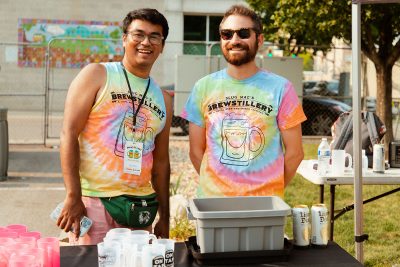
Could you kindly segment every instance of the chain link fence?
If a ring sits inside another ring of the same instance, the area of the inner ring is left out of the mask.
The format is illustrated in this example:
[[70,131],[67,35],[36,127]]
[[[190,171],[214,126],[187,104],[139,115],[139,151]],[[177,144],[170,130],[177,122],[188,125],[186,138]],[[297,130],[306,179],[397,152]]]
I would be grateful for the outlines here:
[[[45,108],[45,70],[44,65],[45,59],[42,46],[29,43],[0,43],[0,107],[8,109],[8,119],[10,142],[21,144],[26,143],[30,144],[34,143],[42,144],[44,141],[44,128],[45,122],[44,118]],[[31,57],[30,65],[26,65],[22,59],[27,56]]]
[[[8,108],[8,115],[10,144],[46,144],[58,141],[61,129],[64,105],[68,87],[73,79],[83,67],[91,62],[120,61],[123,55],[121,40],[95,39],[57,39],[52,40],[47,44],[17,43],[0,43],[0,107]],[[349,77],[348,72],[351,66],[344,54],[351,54],[350,48],[339,48],[331,50],[333,54],[317,54],[313,57],[308,54],[299,54],[298,57],[303,57],[304,77],[302,92],[299,96],[308,119],[303,125],[303,135],[330,135],[330,127],[340,113],[351,108]],[[174,95],[187,94],[192,88],[175,90],[175,82],[177,78],[176,67],[177,55],[202,55],[207,56],[222,55],[218,42],[170,42],[166,43],[163,53],[154,65],[151,74],[161,87]],[[259,51],[259,56],[266,57],[278,57],[285,56],[283,47],[266,43]],[[173,119],[174,134],[187,135],[188,131],[188,123],[176,113]],[[397,132],[399,119],[396,112],[393,128]],[[399,99],[394,99],[394,112],[398,107]],[[109,47],[113,47],[112,54]]]

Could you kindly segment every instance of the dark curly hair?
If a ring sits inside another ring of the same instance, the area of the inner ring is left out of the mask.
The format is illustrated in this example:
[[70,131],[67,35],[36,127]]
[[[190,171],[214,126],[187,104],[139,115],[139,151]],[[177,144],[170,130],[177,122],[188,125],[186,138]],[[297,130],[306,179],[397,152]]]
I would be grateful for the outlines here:
[[129,25],[133,22],[132,21],[137,19],[140,20],[147,21],[155,25],[160,25],[162,28],[162,33],[164,38],[163,41],[163,45],[164,45],[167,38],[169,32],[169,28],[168,23],[165,17],[159,12],[155,9],[145,8],[141,9],[134,10],[128,13],[124,19],[122,29],[124,34],[126,34],[128,30]]
[[257,35],[262,33],[262,25],[261,18],[252,10],[242,5],[233,5],[226,11],[220,24],[220,27],[227,18],[232,15],[239,15],[248,17],[252,20],[254,25],[253,28]]

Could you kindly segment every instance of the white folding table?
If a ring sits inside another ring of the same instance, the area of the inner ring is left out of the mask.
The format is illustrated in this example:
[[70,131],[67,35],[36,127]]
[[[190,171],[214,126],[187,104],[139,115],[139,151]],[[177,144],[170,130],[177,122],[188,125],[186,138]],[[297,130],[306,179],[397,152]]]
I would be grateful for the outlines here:
[[[353,185],[354,182],[353,177],[353,172],[346,171],[343,175],[334,175],[330,172],[323,176],[319,175],[316,169],[317,160],[303,160],[297,170],[297,172],[307,180],[315,184],[320,186],[320,202],[324,204],[324,185],[330,185],[330,204],[329,208],[330,224],[330,240],[333,240],[334,224],[334,220],[341,216],[346,212],[351,210],[354,208],[354,204],[345,207],[335,216],[335,185]],[[382,173],[374,173],[371,168],[367,170],[363,177],[363,184],[368,185],[395,185],[400,184],[400,169],[396,168],[391,168]],[[394,189],[363,201],[364,204],[394,193],[400,191],[400,187],[395,189]]]

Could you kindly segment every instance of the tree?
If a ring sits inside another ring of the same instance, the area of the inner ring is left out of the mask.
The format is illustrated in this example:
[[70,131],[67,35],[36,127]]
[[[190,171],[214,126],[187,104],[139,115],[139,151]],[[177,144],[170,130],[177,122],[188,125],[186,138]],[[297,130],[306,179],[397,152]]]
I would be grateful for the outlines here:
[[[331,45],[333,37],[342,38],[346,43],[351,43],[351,0],[326,0],[322,1],[314,0],[247,0],[251,7],[262,17],[264,30],[267,39],[272,41],[301,44],[314,46],[325,45]],[[385,123],[387,130],[385,139],[386,147],[393,138],[391,105],[392,101],[392,70],[395,63],[400,57],[400,4],[368,4],[362,5],[361,22],[361,51],[375,64],[377,83],[377,114]]]

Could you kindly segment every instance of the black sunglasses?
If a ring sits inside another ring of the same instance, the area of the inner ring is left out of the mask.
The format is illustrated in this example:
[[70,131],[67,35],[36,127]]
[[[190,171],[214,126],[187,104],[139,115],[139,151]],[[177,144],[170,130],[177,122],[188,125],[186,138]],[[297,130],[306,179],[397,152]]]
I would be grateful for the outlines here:
[[237,36],[242,39],[246,39],[250,38],[251,34],[251,30],[253,30],[253,28],[242,28],[238,30],[225,29],[221,29],[220,31],[220,35],[223,40],[231,40],[236,32]]

